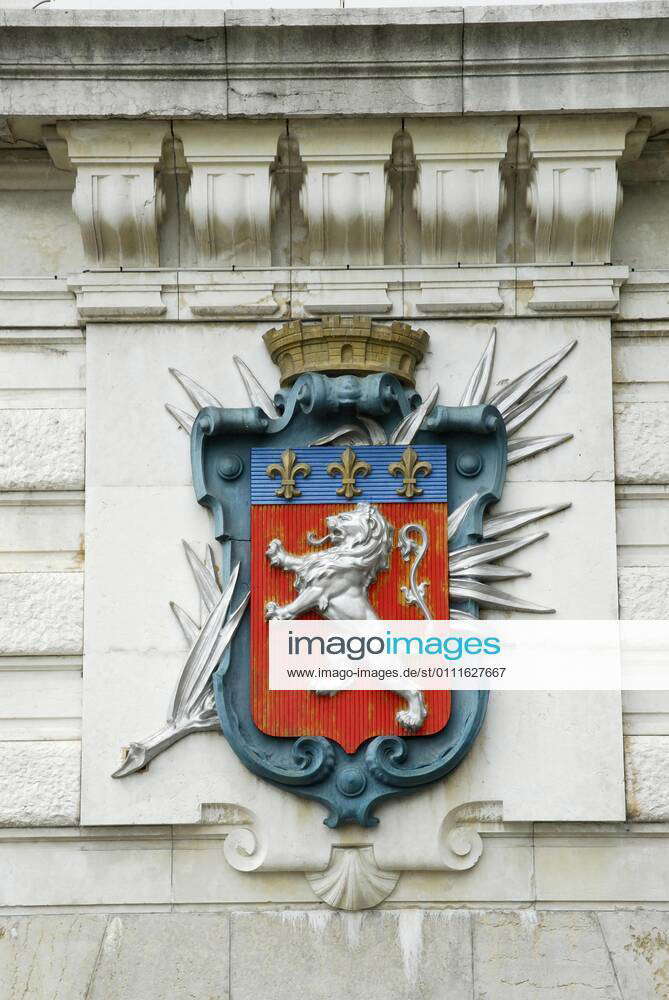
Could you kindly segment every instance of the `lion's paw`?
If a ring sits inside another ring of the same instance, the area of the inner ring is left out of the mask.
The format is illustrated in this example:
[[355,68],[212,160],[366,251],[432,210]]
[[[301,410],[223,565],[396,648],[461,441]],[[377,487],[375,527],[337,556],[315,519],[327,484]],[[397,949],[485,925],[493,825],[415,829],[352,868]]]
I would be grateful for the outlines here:
[[408,710],[402,710],[396,713],[396,719],[397,723],[410,731],[416,731],[422,727],[424,719],[419,713]]
[[280,608],[276,602],[267,602],[265,606],[265,619],[268,621],[272,620],[276,620],[280,618]]

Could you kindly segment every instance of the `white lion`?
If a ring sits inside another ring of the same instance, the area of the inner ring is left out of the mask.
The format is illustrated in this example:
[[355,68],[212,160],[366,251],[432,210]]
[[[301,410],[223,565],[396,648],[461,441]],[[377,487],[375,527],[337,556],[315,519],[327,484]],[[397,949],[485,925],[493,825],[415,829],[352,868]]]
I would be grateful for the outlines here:
[[[328,533],[320,542],[309,537],[310,544],[319,545],[327,541],[332,543],[330,549],[298,555],[287,553],[280,539],[271,539],[266,552],[271,565],[295,574],[295,585],[298,595],[292,602],[281,607],[274,602],[267,602],[265,612],[267,620],[291,620],[315,609],[325,618],[331,620],[374,620],[379,618],[369,600],[368,590],[380,571],[387,569],[393,545],[393,529],[374,504],[360,503],[326,519]],[[396,691],[407,703],[407,708],[397,713],[397,721],[407,729],[418,730],[428,715],[422,691]]]

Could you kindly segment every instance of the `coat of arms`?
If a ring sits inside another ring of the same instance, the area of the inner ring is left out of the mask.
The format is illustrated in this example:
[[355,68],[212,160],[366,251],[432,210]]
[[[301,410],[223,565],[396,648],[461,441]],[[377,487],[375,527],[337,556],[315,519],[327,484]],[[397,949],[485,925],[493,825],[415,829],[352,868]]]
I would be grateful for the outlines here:
[[403,323],[381,324],[368,319],[331,317],[316,322],[293,322],[265,334],[265,343],[281,374],[281,389],[272,399],[242,360],[236,360],[251,406],[230,409],[182,373],[174,373],[198,410],[197,416],[167,407],[190,436],[194,486],[198,501],[213,512],[215,535],[222,547],[221,570],[212,549],[204,560],[185,547],[207,614],[199,624],[181,608],[172,606],[191,649],[175,689],[166,726],[147,739],[131,745],[116,778],[145,768],[153,757],[188,733],[219,728],[241,761],[258,776],[290,792],[321,802],[327,810],[326,824],[375,825],[377,804],[445,777],[464,758],[483,724],[488,695],[477,691],[373,692],[271,691],[268,680],[268,621],[302,618],[353,619],[472,618],[483,608],[541,613],[552,610],[499,590],[499,582],[527,574],[497,561],[544,536],[540,531],[517,537],[512,532],[569,505],[535,508],[494,515],[488,509],[501,498],[507,466],[567,440],[571,435],[531,438],[514,436],[565,380],[539,386],[572,348],[572,344],[507,383],[486,402],[495,349],[495,331],[457,406],[438,406],[436,386],[423,400],[414,390],[414,372],[427,347],[428,335]]

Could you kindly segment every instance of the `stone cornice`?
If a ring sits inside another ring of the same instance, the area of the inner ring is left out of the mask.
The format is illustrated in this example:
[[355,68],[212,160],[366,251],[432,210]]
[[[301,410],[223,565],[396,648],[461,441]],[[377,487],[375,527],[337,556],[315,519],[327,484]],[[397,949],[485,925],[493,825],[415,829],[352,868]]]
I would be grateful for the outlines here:
[[665,106],[669,65],[669,4],[663,0],[638,3],[420,9],[252,11],[56,11],[44,6],[31,12],[7,10],[0,13],[0,77],[6,114],[73,116],[134,115],[148,117],[340,116],[342,107],[353,106],[358,114],[449,114],[600,110],[642,110]]

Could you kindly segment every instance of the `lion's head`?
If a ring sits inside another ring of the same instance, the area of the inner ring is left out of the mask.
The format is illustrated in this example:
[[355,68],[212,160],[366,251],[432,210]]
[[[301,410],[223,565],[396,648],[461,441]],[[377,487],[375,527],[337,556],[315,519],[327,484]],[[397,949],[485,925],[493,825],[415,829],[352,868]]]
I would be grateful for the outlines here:
[[343,509],[341,513],[326,517],[328,532],[326,539],[332,543],[329,548],[308,556],[296,582],[299,589],[317,580],[345,570],[362,570],[364,585],[370,584],[381,570],[387,569],[393,545],[393,528],[374,505],[367,503],[357,503],[355,507]]

